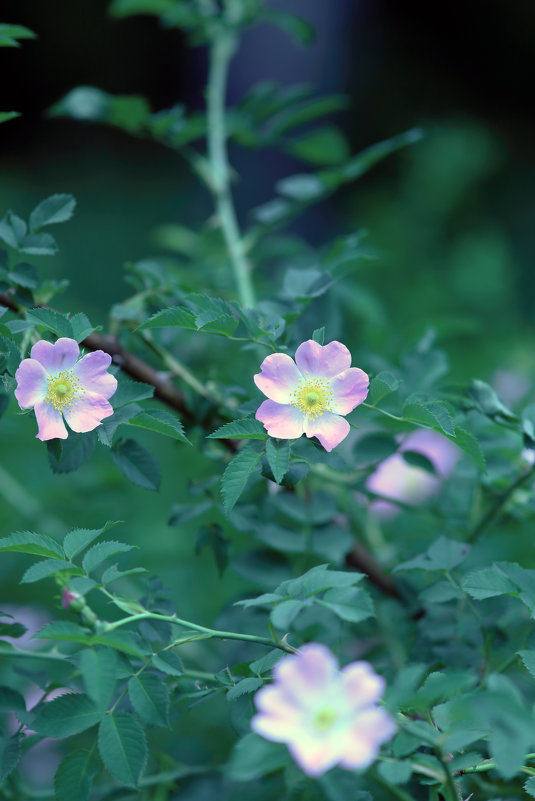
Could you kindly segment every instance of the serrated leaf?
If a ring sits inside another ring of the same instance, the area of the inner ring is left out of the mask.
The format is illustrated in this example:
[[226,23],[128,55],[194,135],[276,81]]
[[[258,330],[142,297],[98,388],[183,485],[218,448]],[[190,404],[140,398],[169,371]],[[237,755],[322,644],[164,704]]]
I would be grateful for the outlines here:
[[468,555],[470,551],[470,546],[466,543],[444,537],[439,537],[435,542],[430,545],[426,552],[399,564],[395,567],[393,572],[404,570],[417,569],[421,569],[429,571],[445,571],[450,570],[460,564]]
[[180,420],[164,410],[151,410],[143,412],[128,420],[129,425],[147,429],[164,435],[179,441],[191,444],[187,438]]
[[498,596],[517,592],[517,586],[495,565],[478,570],[474,570],[464,577],[461,583],[463,590],[475,599],[480,600]]
[[439,402],[418,403],[409,401],[403,406],[403,417],[408,420],[420,422],[435,428],[439,428],[443,433],[451,438],[455,439],[455,431],[451,416],[445,407]]
[[104,571],[100,579],[100,582],[103,586],[124,577],[147,572],[145,568],[139,567],[124,570],[119,570],[117,564],[113,564]]
[[14,712],[17,713],[26,711],[26,704],[22,695],[12,688],[5,686],[0,686],[0,713]]
[[[154,387],[150,385],[140,382],[134,381],[122,372],[118,374],[118,386],[116,391],[113,396],[113,406],[115,410],[128,404],[147,399],[152,398],[154,394]],[[105,419],[104,423],[108,422]]]
[[70,570],[75,575],[81,575],[82,571],[71,563],[70,561],[54,559],[46,559],[35,564],[28,568],[22,577],[20,583],[32,583],[55,574],[56,573],[63,570]]
[[82,732],[95,725],[101,720],[102,714],[87,695],[68,693],[57,698],[43,705],[35,717],[32,726],[40,734],[46,737],[59,738],[68,737]]
[[371,405],[376,405],[385,397],[395,391],[399,388],[400,382],[393,374],[386,371],[382,371],[371,380],[369,391],[366,401]]
[[92,751],[78,750],[67,755],[60,764],[55,775],[54,786],[57,801],[89,801],[93,780],[98,768],[98,762]]
[[263,679],[256,677],[246,677],[229,689],[226,696],[228,701],[232,701],[244,695],[253,693],[263,685]]
[[523,650],[517,652],[521,658],[525,666],[530,673],[535,679],[535,651],[531,650]]
[[43,308],[36,308],[27,310],[26,315],[27,319],[34,324],[51,331],[59,337],[73,338],[73,331],[70,321],[63,315],[51,309]]
[[158,491],[161,483],[161,474],[158,464],[148,449],[133,439],[119,441],[112,449],[112,457],[119,468],[128,480],[143,488]]
[[535,776],[530,776],[524,784],[524,791],[533,797],[535,797]]
[[55,621],[46,625],[33,635],[34,638],[41,639],[50,639],[62,641],[69,641],[87,643],[91,635],[91,631],[72,622],[68,621]]
[[222,493],[224,510],[227,515],[231,512],[246,486],[249,479],[255,470],[261,458],[261,454],[244,450],[237,454],[227,467],[222,479]]
[[20,739],[17,735],[10,737],[6,735],[0,735],[0,783],[2,783],[18,764],[21,754]]
[[115,777],[128,786],[137,787],[140,776],[144,768],[147,757],[147,748],[144,730],[135,717],[127,712],[116,711],[112,714],[106,715],[100,724],[98,738],[98,744],[100,755],[106,767]]
[[82,561],[82,565],[86,573],[90,573],[98,567],[108,558],[118,553],[127,552],[133,549],[134,546],[116,541],[106,541],[92,546],[86,553]]
[[72,217],[76,203],[75,199],[72,195],[66,194],[54,194],[41,202],[34,208],[30,215],[29,222],[30,232],[34,232],[43,226],[67,221]]
[[143,645],[143,641],[135,632],[119,631],[105,631],[91,637],[89,645],[100,645],[115,649],[129,655],[141,658],[145,657],[148,649]]
[[374,616],[375,614],[373,603],[367,592],[359,588],[350,587],[346,588],[333,589],[326,592],[323,599],[316,599],[316,603],[328,609],[343,620],[351,622],[355,624]]
[[114,694],[116,684],[117,658],[115,651],[109,648],[86,648],[79,655],[79,665],[87,694],[99,709],[104,710],[112,699]]
[[64,440],[54,439],[47,442],[47,453],[51,469],[55,473],[61,474],[71,472],[77,469],[88,461],[93,454],[96,444],[96,434],[94,430],[89,432],[78,434],[71,431],[68,438]]
[[62,558],[64,554],[61,546],[48,536],[38,534],[31,532],[17,532],[5,538],[0,539],[0,552],[7,551],[22,553],[53,558]]
[[486,471],[486,464],[484,455],[480,445],[476,438],[472,434],[461,427],[456,426],[454,430],[455,437],[448,436],[448,438],[469,456],[472,461],[482,470]]
[[183,307],[176,306],[168,308],[158,312],[142,324],[138,329],[142,330],[165,327],[175,327],[190,330],[197,330],[197,326],[195,320],[195,315]]
[[73,332],[73,337],[79,344],[97,329],[93,326],[92,326],[87,316],[83,313],[78,313],[70,317],[70,321]]
[[68,559],[71,559],[88,546],[92,541],[112,527],[116,525],[118,521],[108,521],[101,529],[77,529],[73,530],[66,535],[63,541],[63,548]]
[[132,676],[128,683],[128,692],[132,705],[139,716],[149,724],[168,727],[168,712],[169,700],[167,686],[155,675],[146,671],[137,676]]
[[251,439],[266,440],[269,438],[264,426],[261,422],[253,418],[246,418],[239,420],[235,420],[224,425],[208,436],[208,438],[219,439],[223,438],[227,439]]
[[274,477],[277,484],[280,484],[288,470],[290,462],[291,440],[277,440],[269,438],[266,445],[266,456]]
[[184,674],[184,667],[181,659],[173,650],[161,650],[158,654],[154,654],[152,658],[153,665],[159,670],[169,675],[178,676]]
[[54,255],[58,250],[56,242],[53,236],[47,233],[31,233],[24,237],[19,246],[19,252],[31,255],[37,255],[41,256],[46,255]]

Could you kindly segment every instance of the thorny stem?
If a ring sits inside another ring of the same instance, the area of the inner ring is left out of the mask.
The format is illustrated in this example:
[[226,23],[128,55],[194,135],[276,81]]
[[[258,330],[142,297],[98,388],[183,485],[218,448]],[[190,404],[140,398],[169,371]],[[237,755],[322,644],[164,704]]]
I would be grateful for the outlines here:
[[255,642],[275,648],[277,648],[288,653],[295,653],[296,649],[282,642],[276,643],[270,638],[233,632],[223,631],[208,628],[177,617],[173,615],[164,615],[148,612],[143,612],[138,614],[127,617],[108,625],[105,631],[110,631],[139,620],[159,620],[182,626],[188,629],[192,629],[205,633],[211,637],[223,639],[232,639],[244,641]]
[[478,537],[499,513],[511,495],[535,473],[535,465],[531,465],[528,469],[524,471],[496,498],[494,502],[471,530],[466,538],[466,542],[474,542]]
[[255,304],[255,296],[250,274],[250,266],[246,258],[230,188],[230,173],[227,153],[225,119],[225,102],[229,64],[235,48],[235,41],[231,31],[222,26],[217,29],[210,50],[210,62],[207,91],[207,136],[208,154],[211,167],[211,178],[210,187],[213,193],[220,225],[228,251],[241,305],[248,308],[253,308]]

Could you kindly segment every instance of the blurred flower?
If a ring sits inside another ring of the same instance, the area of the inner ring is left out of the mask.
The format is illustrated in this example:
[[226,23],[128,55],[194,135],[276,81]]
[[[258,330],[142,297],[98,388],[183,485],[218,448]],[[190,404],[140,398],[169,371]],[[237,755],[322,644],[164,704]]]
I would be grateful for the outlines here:
[[511,369],[497,369],[492,376],[492,385],[500,398],[506,405],[514,406],[523,400],[531,388],[531,382],[529,376],[519,370]]
[[269,740],[286,743],[293,757],[306,774],[316,777],[338,764],[347,769],[361,769],[369,765],[377,756],[380,745],[392,737],[395,731],[395,724],[388,713],[376,705],[384,689],[384,681],[367,662],[353,662],[340,671],[336,660],[328,648],[319,644],[304,645],[298,654],[283,658],[274,668],[274,683],[259,690],[254,699],[259,712],[252,720],[251,725],[254,731]]
[[366,399],[370,379],[360,368],[351,368],[351,354],[344,344],[334,341],[322,346],[310,339],[297,347],[294,361],[290,356],[280,353],[270,354],[262,363],[260,373],[254,376],[255,385],[269,398],[260,405],[255,415],[264,425],[270,436],[282,439],[293,439],[301,437],[303,433],[308,437],[316,436],[324,448],[329,452],[346,437],[350,429],[349,423],[339,415],[346,415]]
[[[430,430],[421,429],[411,433],[404,441],[398,452],[384,460],[366,481],[366,487],[369,491],[390,499],[412,506],[420,505],[439,490],[443,479],[450,475],[459,457],[459,451],[456,445],[442,435]],[[408,464],[402,455],[403,451],[413,451],[421,454],[429,459],[436,471],[436,476],[422,468]],[[395,504],[380,500],[374,500],[371,505],[372,511],[379,516],[388,517],[396,514],[399,510]]]
[[100,350],[90,353],[79,359],[79,347],[75,340],[68,338],[59,338],[54,344],[42,339],[33,346],[30,358],[23,360],[16,372],[17,388],[14,393],[21,409],[34,408],[38,424],[38,438],[44,441],[56,438],[67,439],[68,433],[63,421],[63,416],[74,432],[88,432],[97,427],[103,419],[113,414],[113,409],[108,400],[116,391],[117,379],[106,372],[111,363],[111,357]]
[[85,602],[85,598],[77,592],[64,587],[62,593],[62,606],[66,609],[72,608],[77,611],[82,608]]

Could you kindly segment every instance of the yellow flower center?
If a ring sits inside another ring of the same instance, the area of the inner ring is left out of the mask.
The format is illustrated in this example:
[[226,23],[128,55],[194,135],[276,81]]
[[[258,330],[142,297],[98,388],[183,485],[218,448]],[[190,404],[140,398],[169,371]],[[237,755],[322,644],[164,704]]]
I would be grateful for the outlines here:
[[59,411],[70,410],[75,403],[86,394],[79,380],[72,370],[64,370],[54,376],[48,377],[47,393],[45,399],[47,403]]
[[331,728],[338,718],[338,714],[333,708],[324,708],[317,711],[314,717],[313,722],[314,727],[318,730],[325,731]]
[[326,411],[332,411],[332,407],[333,393],[328,380],[323,378],[309,378],[307,373],[304,377],[300,379],[298,386],[291,394],[291,405],[296,407],[306,416],[314,419],[320,417]]

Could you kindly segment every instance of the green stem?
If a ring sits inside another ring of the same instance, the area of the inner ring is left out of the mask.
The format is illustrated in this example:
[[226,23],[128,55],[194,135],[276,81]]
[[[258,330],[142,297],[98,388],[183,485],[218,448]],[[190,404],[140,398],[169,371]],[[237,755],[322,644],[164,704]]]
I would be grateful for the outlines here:
[[[486,760],[480,764],[473,767],[462,769],[457,772],[461,775],[478,773],[485,772],[492,770],[496,768],[496,763],[491,760]],[[535,753],[529,753],[525,756],[525,760],[530,760],[535,759]]]
[[447,761],[438,748],[436,754],[441,764],[446,776],[446,783],[445,788],[447,791],[447,801],[462,801],[463,795],[459,784],[455,783],[451,770]]
[[471,530],[466,538],[466,542],[473,542],[484,530],[500,511],[514,491],[527,481],[529,477],[533,475],[535,471],[535,465],[532,465],[518,476],[496,499],[486,512],[475,525]]
[[231,31],[222,26],[217,30],[210,48],[210,64],[207,91],[207,136],[208,154],[211,167],[211,188],[215,201],[217,214],[229,255],[232,269],[236,283],[240,302],[244,307],[253,308],[255,304],[255,296],[250,274],[250,267],[246,257],[230,189],[230,173],[227,154],[225,116],[225,103],[229,63],[235,48],[235,40]]
[[9,648],[0,646],[0,656],[17,657],[55,661],[64,661],[66,657],[64,655],[54,652],[32,651],[27,651],[14,648]]
[[167,622],[205,633],[211,637],[223,639],[232,639],[258,643],[279,649],[289,653],[295,653],[295,649],[290,646],[276,643],[271,638],[233,632],[223,631],[213,629],[173,616],[169,616],[148,612],[145,612],[127,617],[108,625],[107,631],[113,630],[133,622],[150,619]]

